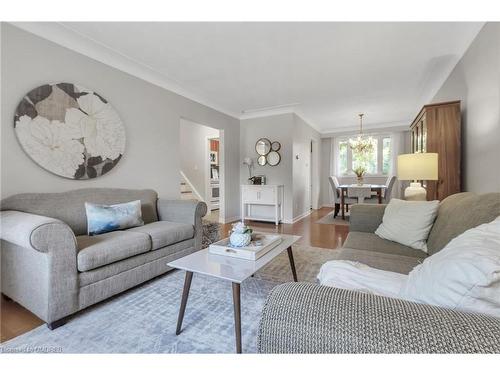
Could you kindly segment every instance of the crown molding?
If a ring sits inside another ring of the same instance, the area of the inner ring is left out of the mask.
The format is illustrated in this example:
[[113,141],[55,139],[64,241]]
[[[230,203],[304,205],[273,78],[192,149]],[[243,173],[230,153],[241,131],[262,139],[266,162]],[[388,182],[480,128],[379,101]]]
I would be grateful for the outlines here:
[[112,67],[172,92],[181,96],[234,118],[239,118],[239,114],[218,105],[203,97],[184,88],[174,80],[157,71],[143,63],[139,62],[128,56],[119,52],[108,46],[90,38],[69,27],[58,22],[12,22],[9,24],[62,46]]
[[280,105],[272,107],[265,107],[265,108],[242,111],[242,115],[239,116],[240,120],[252,119],[284,114],[294,114],[299,117],[316,131],[321,134],[322,132],[318,126],[313,122],[309,120],[305,115],[304,117],[302,110],[296,107],[301,103],[296,103],[288,105]]
[[292,106],[282,105],[284,106],[268,107],[262,109],[248,110],[242,111],[242,113],[239,117],[240,120],[252,119],[257,118],[267,117],[277,115],[295,113],[295,108]]
[[[243,120],[292,113],[303,119],[309,125],[320,134],[322,139],[345,133],[351,133],[360,129],[356,125],[344,127],[322,129],[315,123],[307,118],[299,107],[301,103],[295,103],[248,110],[239,113],[226,109],[199,95],[184,88],[177,82],[143,63],[139,62],[128,56],[69,27],[58,22],[10,22],[11,25],[50,41],[102,63],[174,93],[236,119]],[[407,130],[411,120],[397,122],[370,124],[364,125],[364,130],[397,131]]]
[[[387,123],[363,124],[363,129],[367,134],[370,131],[402,131],[409,130],[409,126],[413,120],[405,120],[403,121],[399,121]],[[321,132],[321,138],[329,138],[335,136],[347,134],[351,134],[359,131],[359,126],[355,125],[351,126],[326,129]]]

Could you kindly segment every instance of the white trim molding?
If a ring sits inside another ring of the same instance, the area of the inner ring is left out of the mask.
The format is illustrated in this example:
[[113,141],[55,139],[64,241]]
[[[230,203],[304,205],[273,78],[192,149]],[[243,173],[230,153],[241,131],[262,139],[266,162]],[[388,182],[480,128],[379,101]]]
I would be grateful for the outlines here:
[[48,40],[100,62],[170,91],[181,96],[234,118],[239,118],[239,114],[219,106],[208,99],[188,90],[184,89],[178,82],[156,71],[147,65],[137,61],[126,55],[117,51],[111,47],[92,39],[69,27],[58,22],[10,22],[14,26]]
[[232,216],[234,217],[222,218],[222,224],[225,224],[234,222],[239,221],[241,220],[241,216]]
[[295,217],[291,220],[282,220],[282,223],[289,224],[293,224],[303,219],[311,214],[313,210],[309,210]]

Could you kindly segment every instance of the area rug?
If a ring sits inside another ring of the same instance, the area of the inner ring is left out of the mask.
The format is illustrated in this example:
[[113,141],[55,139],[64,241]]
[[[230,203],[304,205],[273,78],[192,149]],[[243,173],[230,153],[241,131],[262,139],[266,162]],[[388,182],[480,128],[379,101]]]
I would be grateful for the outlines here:
[[315,222],[318,224],[326,224],[345,225],[349,225],[349,215],[347,212],[345,215],[345,219],[342,219],[340,212],[335,219],[334,216],[334,211],[331,211],[331,212],[323,217],[317,221]]
[[212,243],[218,241],[221,237],[221,228],[222,228],[221,224],[203,219],[202,222],[202,247],[204,248],[208,247]]
[[[235,349],[231,283],[199,274],[194,275],[181,334],[175,335],[176,323],[184,277],[184,271],[172,271],[166,274],[76,314],[63,326],[51,332],[45,325],[0,345],[0,352],[116,353],[234,353]],[[256,353],[257,331],[263,305],[268,294],[272,288],[280,283],[292,281],[292,276],[286,251],[253,276],[241,284],[242,344],[244,353]],[[315,282],[317,273],[323,263],[338,256],[338,250],[299,246],[293,248],[296,267],[299,281]]]

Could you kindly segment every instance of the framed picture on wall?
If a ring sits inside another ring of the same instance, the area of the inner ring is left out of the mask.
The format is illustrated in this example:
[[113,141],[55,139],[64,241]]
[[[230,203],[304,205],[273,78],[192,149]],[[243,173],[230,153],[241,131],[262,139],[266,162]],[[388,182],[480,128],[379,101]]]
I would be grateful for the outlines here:
[[210,164],[213,165],[218,165],[218,152],[216,151],[210,151],[210,157],[209,155],[210,160]]

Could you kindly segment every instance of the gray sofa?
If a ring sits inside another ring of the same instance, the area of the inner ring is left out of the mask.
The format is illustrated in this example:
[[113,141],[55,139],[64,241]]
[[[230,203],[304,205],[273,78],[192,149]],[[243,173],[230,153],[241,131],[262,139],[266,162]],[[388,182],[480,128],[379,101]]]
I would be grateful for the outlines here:
[[[258,335],[258,350],[262,353],[500,353],[500,319],[476,314],[460,312],[432,306],[308,283],[287,283],[275,287],[268,297],[263,310]],[[352,205],[351,212],[350,231],[338,258],[359,261],[376,268],[403,273],[407,273],[416,265],[423,261],[427,254],[378,237],[373,233],[381,222],[385,205]],[[500,193],[478,195],[470,193],[460,193],[449,197],[441,202],[436,220],[428,238],[428,250],[431,255],[441,250],[450,240],[468,229],[493,220],[500,215]]]
[[[137,190],[93,188],[75,190],[62,193],[18,194],[1,201],[1,290],[3,294],[17,302],[45,321],[51,329],[58,327],[72,314],[107,298],[169,271],[167,262],[191,253],[201,248],[202,238],[202,219],[207,209],[205,203],[195,201],[158,199],[157,193],[152,190]],[[87,236],[87,224],[84,203],[115,204],[141,199],[144,226],[92,236]]]

